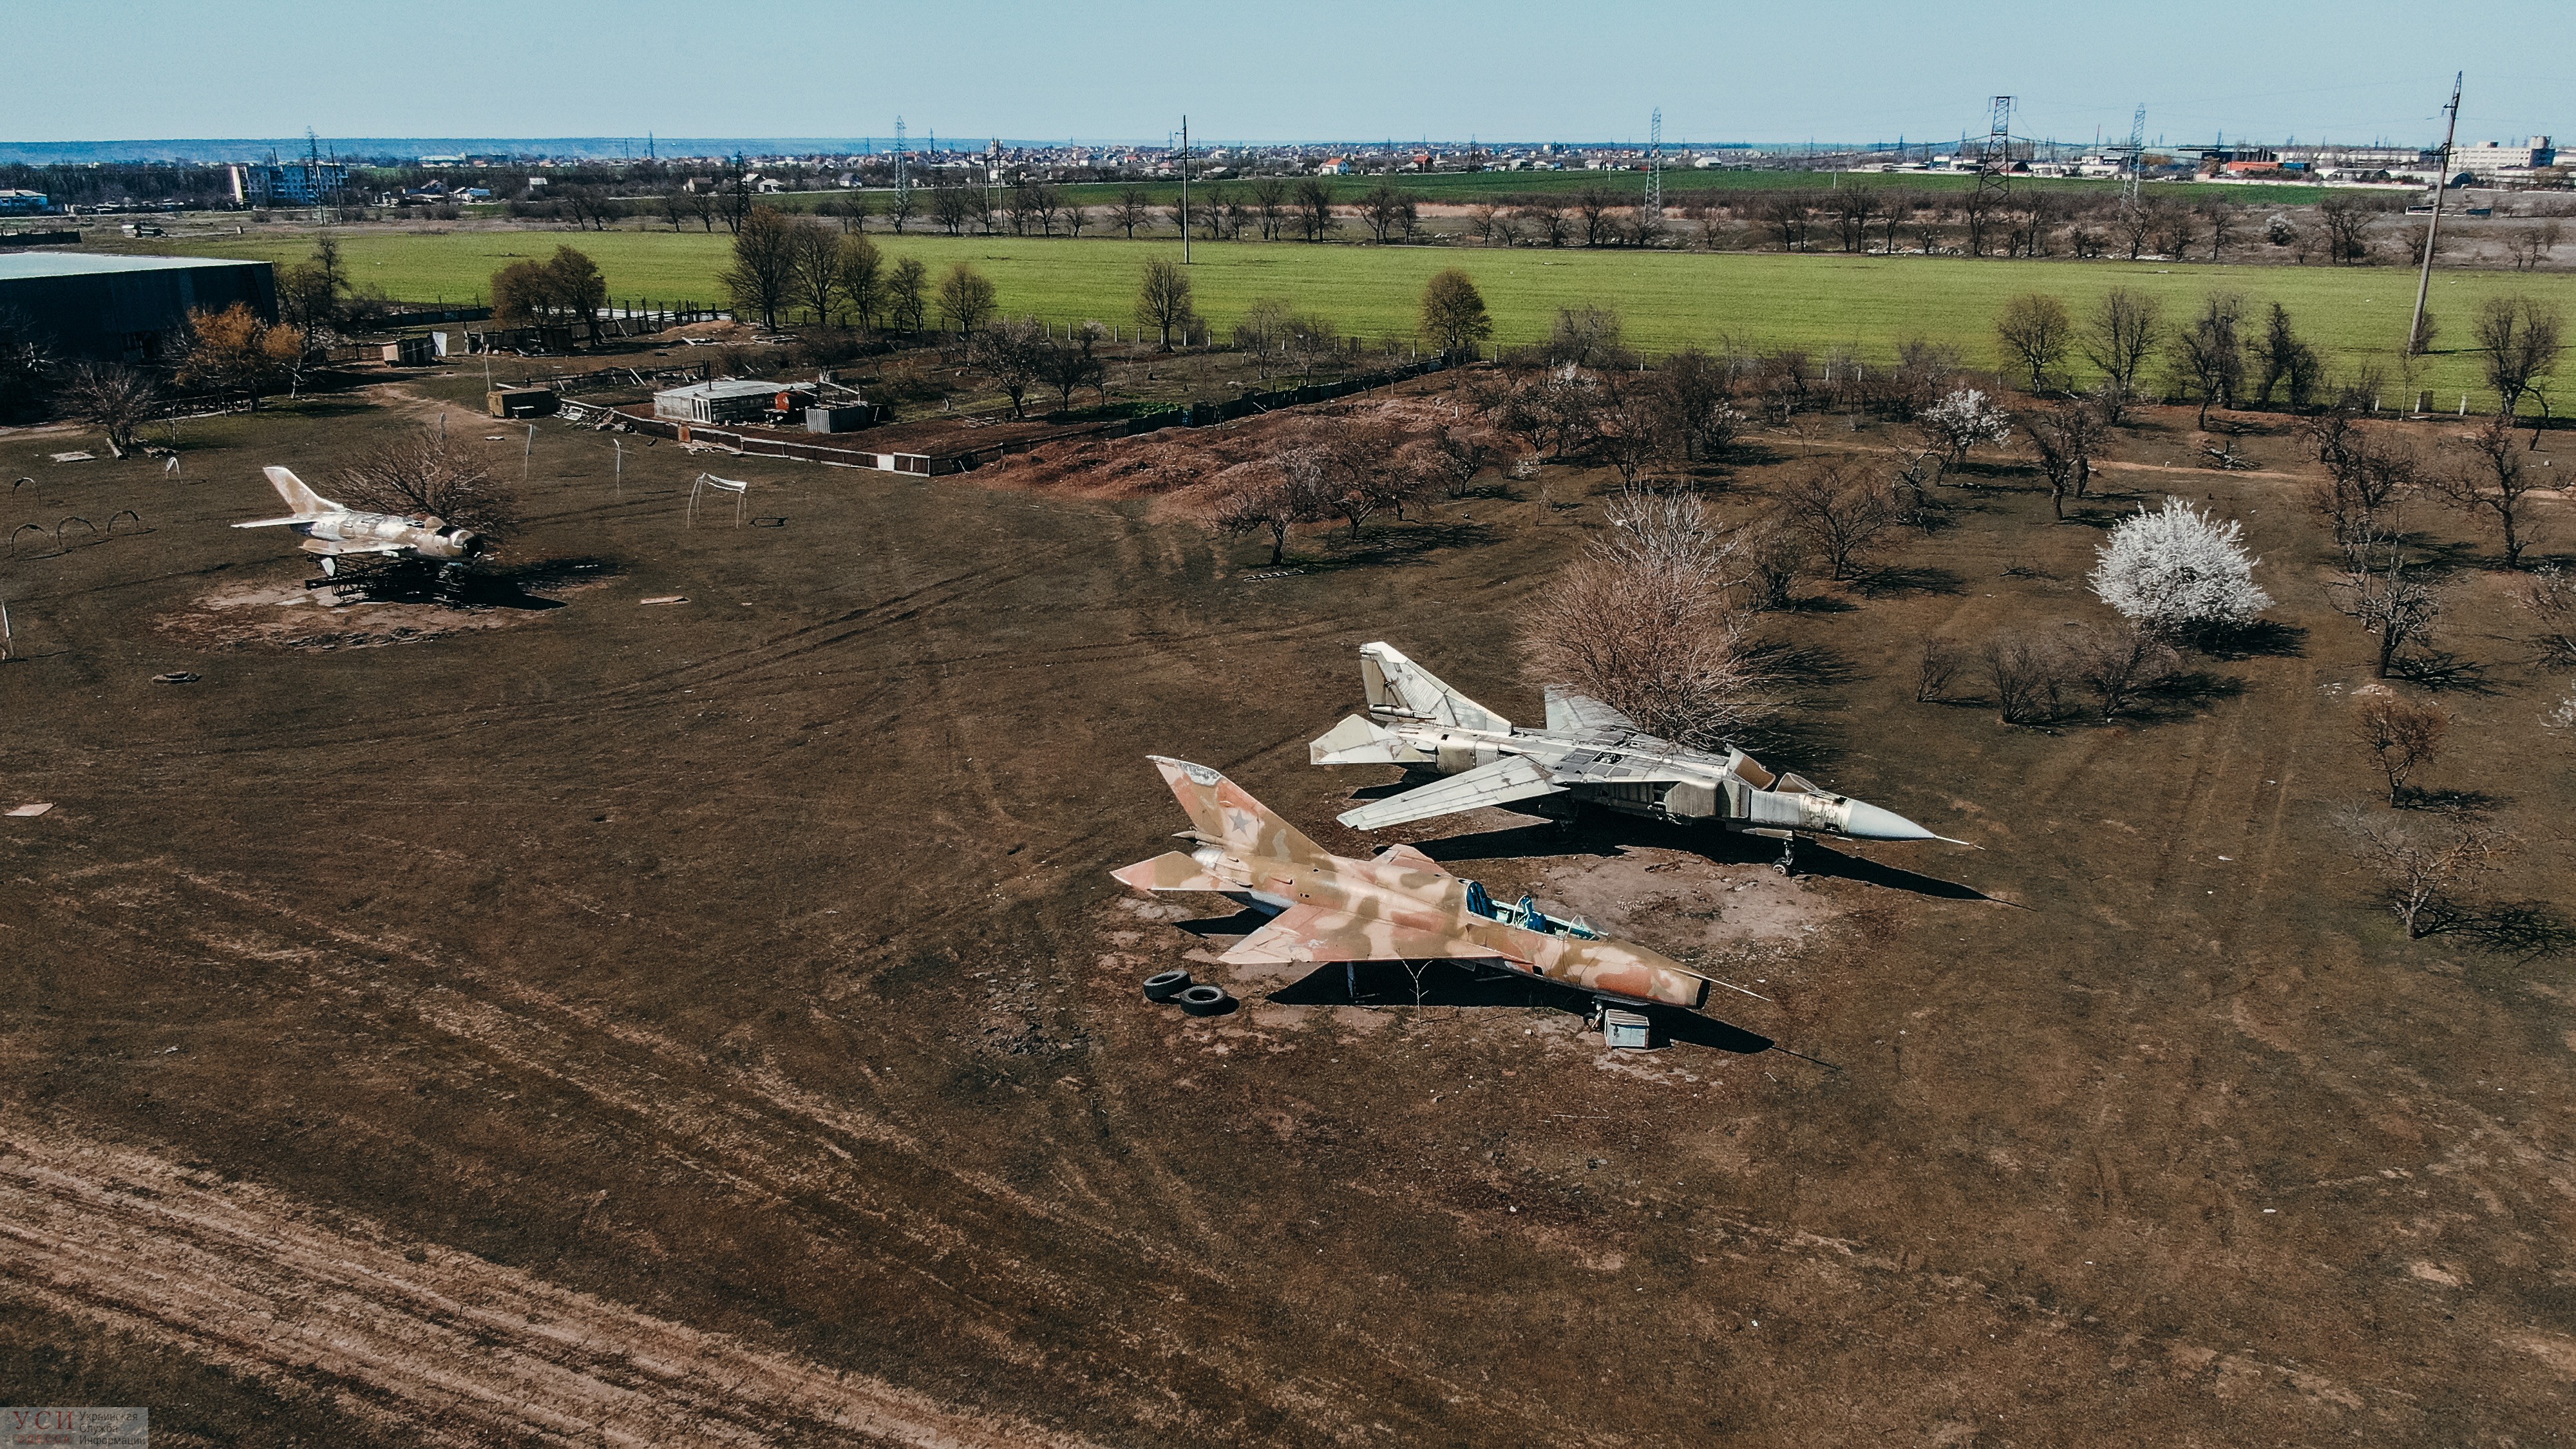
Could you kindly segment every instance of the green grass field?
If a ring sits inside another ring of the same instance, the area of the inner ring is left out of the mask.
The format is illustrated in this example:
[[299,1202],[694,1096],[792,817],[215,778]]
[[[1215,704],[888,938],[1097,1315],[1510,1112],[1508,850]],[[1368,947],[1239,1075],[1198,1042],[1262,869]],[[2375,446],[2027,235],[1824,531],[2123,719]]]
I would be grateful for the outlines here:
[[[1961,345],[1972,362],[1998,363],[1991,322],[2004,300],[2023,291],[2057,293],[2080,316],[2107,289],[2125,286],[2163,298],[2169,317],[2190,310],[2210,291],[2236,291],[2258,309],[2278,300],[2338,373],[2370,360],[2389,365],[2411,309],[2415,275],[2400,268],[2255,267],[1564,249],[1194,243],[1192,272],[1200,310],[1223,334],[1255,298],[1274,295],[1331,318],[1343,331],[1370,337],[1410,335],[1422,284],[1442,267],[1462,267],[1481,287],[1504,343],[1543,338],[1558,307],[1596,305],[1622,312],[1631,342],[1655,351],[1735,337],[1759,346],[1852,347],[1865,359],[1889,357],[1899,340],[1916,334]],[[440,235],[350,233],[342,244],[353,278],[403,301],[479,299],[493,272],[511,260],[574,245],[595,258],[617,298],[717,303],[730,240],[723,233],[468,231]],[[1177,241],[876,236],[890,256],[918,256],[935,274],[962,260],[993,280],[1006,310],[1058,320],[1129,321],[1140,268],[1148,257],[1179,255]],[[2576,314],[2576,275],[2466,271],[2435,275],[2432,308],[2445,330],[2435,355],[2419,364],[2420,383],[2454,407],[2463,388],[2478,406],[2477,358],[2464,349],[2473,307],[2489,296],[2532,293]],[[162,250],[292,261],[310,252],[309,234],[175,241]]]

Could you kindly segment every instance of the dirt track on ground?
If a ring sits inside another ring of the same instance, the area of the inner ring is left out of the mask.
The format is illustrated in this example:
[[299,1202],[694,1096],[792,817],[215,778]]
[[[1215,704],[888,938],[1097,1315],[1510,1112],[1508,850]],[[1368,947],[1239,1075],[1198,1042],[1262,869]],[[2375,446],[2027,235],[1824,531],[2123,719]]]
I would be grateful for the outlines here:
[[[1384,772],[1313,769],[1305,745],[1357,703],[1356,646],[1385,637],[1506,714],[1534,708],[1511,621],[1599,513],[1489,494],[1349,545],[1303,540],[1292,576],[1137,497],[1086,497],[1072,474],[924,482],[744,458],[767,529],[684,521],[688,458],[630,451],[622,489],[595,434],[541,429],[515,566],[598,559],[608,580],[518,622],[391,649],[212,649],[154,628],[210,594],[293,589],[306,561],[231,521],[265,511],[262,463],[318,475],[398,417],[317,411],[195,424],[185,486],[140,463],[37,467],[44,507],[139,506],[153,531],[13,559],[5,581],[22,660],[0,666],[0,780],[54,811],[0,826],[0,1375],[25,1402],[147,1403],[168,1443],[641,1442],[722,1403],[747,1442],[1413,1444],[2550,1442],[2576,1384],[2576,1184],[2566,1081],[2576,996],[2563,965],[2396,937],[2331,841],[2328,811],[2371,790],[2343,735],[2369,645],[2326,605],[2311,525],[2269,476],[2195,478],[2247,524],[2296,642],[2221,661],[2123,725],[2004,730],[1985,704],[1912,699],[1919,642],[2094,617],[2080,580],[2121,492],[2060,527],[2026,477],[1952,490],[1954,526],[1772,623],[1805,669],[1794,724],[1765,758],[1982,845],[1807,852],[1813,875],[1772,877],[1770,844],[1479,817],[1405,831],[1460,872],[1688,951],[1752,990],[1710,1011],[1796,1051],[1607,1054],[1558,1010],[1412,995],[1398,974],[1241,983],[1245,1010],[1199,1023],[1138,999],[1143,974],[1221,951],[1223,902],[1132,903],[1104,871],[1164,849],[1182,817],[1140,756],[1172,753],[1223,768],[1334,850],[1379,846],[1330,822]],[[2543,823],[2576,808],[2532,724],[2565,682],[2521,657],[2499,579],[2462,570],[2446,628],[2481,665],[2440,781]],[[1808,450],[1757,438],[1775,456],[1709,482],[1733,515]],[[2564,894],[2537,830],[2501,894]],[[2253,438],[2260,475],[2300,471],[2288,439]],[[13,473],[59,440],[0,438]],[[1552,468],[1560,503],[1608,480]]]

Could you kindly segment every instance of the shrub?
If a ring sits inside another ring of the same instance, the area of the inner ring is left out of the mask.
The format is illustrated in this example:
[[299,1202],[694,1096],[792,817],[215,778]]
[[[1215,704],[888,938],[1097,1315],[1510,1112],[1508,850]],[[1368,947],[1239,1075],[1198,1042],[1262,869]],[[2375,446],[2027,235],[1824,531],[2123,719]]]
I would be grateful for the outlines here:
[[2167,638],[2195,630],[2250,622],[2273,603],[2269,595],[2250,580],[2255,559],[2241,546],[2242,525],[2205,513],[2181,499],[2169,497],[2162,512],[2141,512],[2117,525],[2098,553],[2100,562],[2089,578],[2096,595],[2140,629]]

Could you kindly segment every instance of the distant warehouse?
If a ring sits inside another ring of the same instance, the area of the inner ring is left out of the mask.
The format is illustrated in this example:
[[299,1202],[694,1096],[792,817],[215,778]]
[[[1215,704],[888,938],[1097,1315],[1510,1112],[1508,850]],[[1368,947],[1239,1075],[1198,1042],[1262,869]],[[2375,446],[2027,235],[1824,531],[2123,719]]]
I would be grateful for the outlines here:
[[241,302],[271,321],[277,313],[273,267],[266,262],[170,257],[89,255],[44,251],[0,253],[0,311],[19,313],[64,358],[148,363],[175,355],[190,309],[219,311]]

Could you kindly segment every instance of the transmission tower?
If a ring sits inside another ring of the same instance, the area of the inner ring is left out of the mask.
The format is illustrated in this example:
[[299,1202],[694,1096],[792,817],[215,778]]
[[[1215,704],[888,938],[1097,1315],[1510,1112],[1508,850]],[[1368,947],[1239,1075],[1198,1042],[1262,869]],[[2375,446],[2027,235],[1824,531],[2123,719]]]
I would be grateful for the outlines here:
[[2000,205],[2008,198],[2010,163],[2010,120],[2014,97],[2006,95],[1992,97],[1989,135],[1979,160],[1975,199],[1982,211]]
[[1661,115],[1659,106],[1653,110],[1650,122],[1649,164],[1644,209],[1644,219],[1651,221],[1661,219]]
[[2143,166],[2143,144],[2146,111],[2142,102],[2134,112],[2132,132],[2125,148],[2125,162],[2121,198],[2123,210],[2133,210],[2140,204],[2140,188]]
[[908,195],[908,156],[904,120],[899,114],[895,122],[894,142],[895,148],[894,189],[898,199]]

